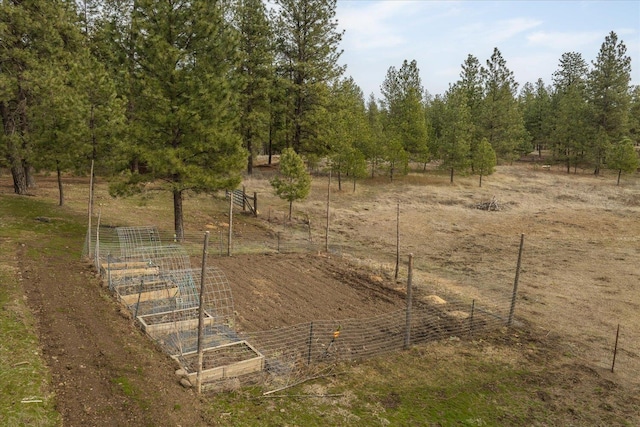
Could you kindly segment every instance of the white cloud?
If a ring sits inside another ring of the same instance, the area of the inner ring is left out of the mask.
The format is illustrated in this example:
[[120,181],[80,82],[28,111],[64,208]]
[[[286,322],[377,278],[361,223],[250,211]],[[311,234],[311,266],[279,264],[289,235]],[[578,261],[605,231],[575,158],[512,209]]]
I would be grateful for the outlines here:
[[603,39],[600,31],[563,32],[546,31],[538,31],[528,35],[527,40],[530,46],[535,47],[547,48],[556,51],[566,52],[579,50],[583,47],[588,46],[590,47],[596,45]]
[[455,39],[459,41],[464,41],[477,46],[491,46],[498,47],[503,43],[508,41],[517,36],[541,25],[542,21],[534,19],[520,18],[511,18],[513,19],[500,20],[493,22],[478,22],[461,26],[454,33]]

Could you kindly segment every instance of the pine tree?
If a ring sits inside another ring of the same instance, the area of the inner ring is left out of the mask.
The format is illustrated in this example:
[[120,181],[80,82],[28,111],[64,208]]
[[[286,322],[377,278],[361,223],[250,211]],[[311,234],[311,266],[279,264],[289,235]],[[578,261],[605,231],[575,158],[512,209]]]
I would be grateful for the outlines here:
[[327,127],[325,139],[330,145],[329,149],[331,153],[330,157],[332,170],[337,173],[339,189],[342,189],[342,174],[349,175],[354,178],[354,186],[356,178],[361,178],[366,167],[364,156],[359,149],[359,142],[366,138],[367,128],[364,101],[362,92],[353,79],[349,77],[335,82],[332,86],[328,111],[328,118],[331,126]]
[[287,118],[290,135],[290,145],[299,153],[313,153],[317,155],[326,154],[326,148],[318,139],[318,129],[327,124],[322,122],[324,109],[327,101],[326,96],[328,83],[341,75],[344,69],[336,64],[342,52],[337,49],[343,33],[337,30],[336,9],[336,0],[276,0],[277,10],[276,22],[277,52],[278,67],[282,76],[288,80],[287,93],[290,101]]
[[34,122],[42,118],[43,110],[37,107],[47,100],[46,88],[67,84],[66,77],[75,60],[74,54],[80,47],[79,29],[75,26],[74,15],[69,3],[57,0],[42,0],[22,1],[12,0],[0,2],[0,52],[0,114],[3,126],[3,131],[0,136],[0,145],[12,174],[14,185],[14,191],[18,194],[26,194],[30,185],[34,185],[31,170],[36,160],[34,148],[35,141],[38,137],[32,129],[43,129]]
[[493,174],[496,164],[496,154],[491,145],[486,138],[483,138],[478,145],[478,147],[472,158],[474,174],[475,173],[479,175],[479,186],[482,187],[482,176]]
[[563,54],[560,60],[558,69],[553,73],[553,85],[554,89],[552,99],[553,118],[551,122],[553,126],[552,135],[552,147],[554,160],[564,162],[568,174],[572,165],[576,168],[579,162],[583,160],[587,147],[586,143],[589,131],[587,98],[586,93],[586,79],[588,68],[580,53],[569,52]]
[[596,176],[602,163],[608,147],[599,143],[604,140],[617,141],[627,135],[629,106],[630,102],[629,89],[631,66],[631,58],[626,55],[626,47],[622,40],[618,41],[617,34],[612,31],[605,39],[597,56],[596,61],[592,62],[593,68],[588,76],[588,84],[589,102],[592,114],[592,122],[596,129],[600,129],[606,133],[606,138],[597,138],[593,140],[590,149]]
[[622,173],[635,173],[640,165],[640,161],[634,145],[630,138],[626,137],[610,148],[607,158],[607,168],[618,171],[617,180],[617,185],[620,185],[620,178]]
[[513,161],[521,152],[527,138],[522,116],[517,104],[515,96],[518,86],[511,71],[507,67],[499,49],[495,48],[492,56],[486,63],[486,68],[482,68],[485,95],[483,109],[483,118],[482,122],[483,134],[492,146],[499,158],[508,161]]
[[446,101],[440,139],[438,143],[438,157],[441,161],[439,168],[450,171],[450,182],[453,183],[455,170],[465,173],[470,164],[470,156],[471,142],[474,128],[471,120],[471,116],[468,105],[465,92],[458,90],[454,87],[447,92],[446,97]]
[[384,158],[383,127],[381,113],[374,95],[371,93],[368,99],[366,108],[368,131],[365,137],[361,142],[360,151],[364,154],[365,158],[370,164],[372,179],[375,175],[377,166]]
[[455,84],[456,88],[464,93],[470,117],[471,122],[473,126],[470,149],[471,153],[475,152],[476,147],[482,136],[482,126],[481,126],[483,114],[482,110],[483,106],[483,87],[482,68],[478,59],[474,56],[470,54],[461,66],[460,78]]
[[286,148],[281,154],[280,158],[279,175],[270,181],[276,193],[280,198],[289,202],[289,221],[292,216],[292,205],[294,201],[305,199],[309,194],[311,182],[311,177],[307,171],[301,157],[291,148]]
[[545,86],[543,79],[538,79],[534,85],[530,83],[525,84],[520,96],[520,103],[526,130],[531,137],[531,141],[538,152],[539,157],[542,157],[542,149],[547,147],[550,141],[551,137],[553,119],[550,89]]
[[183,196],[186,191],[206,192],[224,188],[234,188],[240,181],[240,172],[247,157],[236,130],[237,105],[232,77],[236,64],[236,40],[223,14],[222,4],[204,0],[184,2],[145,0],[138,0],[131,19],[136,65],[132,73],[135,89],[129,102],[135,107],[129,121],[133,131],[131,151],[145,167],[129,175],[127,180],[111,188],[114,194],[126,194],[132,191],[143,191],[144,182],[154,181],[163,182],[164,188],[173,194],[175,233],[180,240],[184,237],[183,214]]
[[640,144],[640,85],[637,85],[632,88],[631,93],[631,98],[629,118],[629,135],[632,140],[636,145]]
[[426,119],[422,96],[424,92],[416,60],[410,61],[404,60],[399,71],[394,67],[390,67],[381,88],[386,115],[385,122],[385,133],[400,141],[405,152],[414,159],[420,162],[426,162],[429,158]]
[[257,151],[259,141],[268,141],[270,110],[269,102],[273,76],[272,31],[268,19],[265,5],[262,0],[238,0],[235,6],[234,23],[239,35],[240,62],[238,69],[240,89],[240,118],[239,123],[245,149],[248,151],[247,172],[252,173],[254,156]]

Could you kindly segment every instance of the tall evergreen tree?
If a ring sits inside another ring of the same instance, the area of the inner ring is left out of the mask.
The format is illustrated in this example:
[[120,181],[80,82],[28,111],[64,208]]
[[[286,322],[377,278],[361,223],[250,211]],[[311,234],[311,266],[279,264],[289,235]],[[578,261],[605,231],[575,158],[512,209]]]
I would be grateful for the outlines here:
[[578,163],[582,161],[588,148],[586,144],[589,132],[589,122],[586,89],[586,79],[588,68],[580,53],[568,52],[561,56],[558,68],[553,75],[553,92],[552,101],[553,117],[551,121],[553,125],[551,149],[555,160],[565,163],[568,174],[572,166],[577,167]]
[[524,127],[524,122],[515,97],[518,86],[511,71],[506,67],[506,62],[498,49],[494,48],[492,56],[486,63],[486,68],[482,68],[485,98],[484,97],[482,128],[484,137],[486,137],[500,159],[512,162],[522,151],[524,146],[528,144],[526,131]]
[[352,176],[354,179],[362,177],[362,170],[366,168],[365,158],[359,147],[361,143],[367,136],[367,122],[362,91],[355,83],[354,79],[350,77],[335,82],[332,86],[328,117],[331,125],[326,128],[326,139],[330,145],[332,171],[337,172],[339,189],[341,189],[343,174]]
[[[37,137],[33,132],[34,128],[43,128],[35,125],[34,121],[40,119],[43,110],[36,107],[47,97],[43,90],[68,82],[65,77],[73,66],[75,51],[80,48],[74,13],[69,3],[58,0],[32,0],[28,1],[8,0],[0,2],[0,49],[0,112],[3,128],[0,138],[0,145],[12,174],[14,185],[14,191],[18,194],[26,194],[30,185],[34,185],[30,174],[34,161],[34,141]],[[69,99],[70,103],[76,99]]]
[[136,88],[136,97],[129,101],[135,105],[133,144],[141,162],[146,167],[128,176],[127,180],[111,188],[116,195],[141,190],[144,182],[160,180],[173,195],[175,232],[179,240],[184,236],[183,213],[183,195],[187,191],[203,192],[235,187],[240,182],[240,171],[246,159],[246,152],[242,147],[235,120],[237,116],[234,81],[229,79],[237,65],[237,42],[223,14],[223,3],[204,0],[179,1],[167,0],[137,0],[132,18],[134,34],[135,64],[133,75]]
[[360,151],[364,154],[370,165],[371,175],[372,179],[375,175],[377,166],[384,158],[383,126],[382,119],[382,115],[374,95],[370,94],[367,102],[366,109],[368,128],[366,138],[362,140]]
[[479,186],[482,187],[482,180],[483,176],[489,175],[494,172],[497,160],[495,151],[493,149],[486,138],[483,138],[478,145],[477,149],[473,154],[472,163],[473,161],[473,169],[474,173],[479,175]]
[[631,97],[629,119],[629,135],[632,140],[636,145],[640,144],[640,85],[635,85],[631,90]]
[[326,154],[327,149],[318,138],[318,129],[323,126],[324,112],[328,83],[342,74],[344,69],[337,62],[342,52],[338,48],[343,32],[337,31],[336,8],[336,0],[274,0],[277,6],[276,13],[277,60],[282,74],[288,80],[287,93],[292,103],[287,116],[287,124],[290,128],[290,145],[299,153]]
[[471,124],[473,125],[472,136],[470,142],[470,149],[471,153],[475,152],[476,147],[482,136],[482,121],[483,115],[482,111],[483,105],[483,85],[482,68],[478,59],[474,56],[470,54],[461,66],[460,78],[455,85],[459,91],[464,93],[470,117]]
[[474,128],[471,120],[471,116],[466,97],[466,93],[453,87],[447,93],[441,134],[438,145],[438,157],[441,161],[439,168],[450,171],[450,182],[453,183],[454,179],[454,171],[465,172],[470,165],[470,158],[471,142]]
[[542,155],[542,149],[546,148],[550,141],[554,116],[552,112],[551,93],[544,83],[543,79],[538,79],[534,85],[530,83],[525,84],[520,96],[521,109],[523,113],[525,128],[531,137],[531,142],[537,150],[540,158]]
[[393,135],[402,142],[404,151],[414,159],[421,162],[427,161],[429,157],[427,138],[427,132],[426,119],[422,97],[424,91],[416,61],[404,61],[399,71],[394,67],[390,67],[381,88],[386,115],[385,124],[385,133]]
[[629,89],[631,66],[631,59],[626,53],[627,49],[622,40],[618,41],[617,33],[613,32],[606,36],[595,61],[592,62],[593,68],[588,76],[588,91],[593,123],[596,129],[602,129],[606,134],[607,138],[598,138],[592,140],[591,153],[596,175],[598,173],[608,148],[599,143],[605,140],[618,141],[627,134],[629,106],[630,102]]
[[239,49],[241,57],[238,70],[240,82],[240,117],[239,124],[244,146],[248,152],[247,170],[248,174],[252,173],[254,156],[257,151],[259,141],[268,141],[269,121],[270,115],[269,102],[273,76],[272,33],[268,19],[265,5],[262,0],[237,0],[235,6],[234,23],[239,34]]
[[640,165],[640,161],[634,145],[630,138],[626,137],[619,142],[611,147],[607,157],[607,168],[618,171],[617,180],[617,185],[619,185],[622,172],[623,173],[632,173],[637,171]]
[[289,221],[292,216],[292,205],[294,201],[305,199],[309,194],[311,183],[311,177],[307,171],[301,157],[291,148],[287,148],[281,153],[280,160],[279,174],[271,180],[271,184],[279,197],[289,202]]

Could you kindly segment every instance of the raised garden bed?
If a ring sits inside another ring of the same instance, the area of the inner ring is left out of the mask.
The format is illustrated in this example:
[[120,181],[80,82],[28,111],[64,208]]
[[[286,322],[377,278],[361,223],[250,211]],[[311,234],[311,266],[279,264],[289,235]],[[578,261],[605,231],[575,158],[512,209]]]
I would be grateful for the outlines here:
[[116,290],[122,302],[128,306],[141,302],[169,299],[179,296],[179,287],[173,283],[165,281],[153,281],[151,282],[142,282],[139,284],[129,284],[116,286]]
[[112,261],[110,262],[103,262],[101,265],[101,272],[103,276],[116,280],[124,277],[139,276],[159,274],[159,268],[156,266],[150,265],[148,261]]
[[[247,342],[244,340],[205,349],[203,352],[203,359],[202,382],[212,381],[220,379],[235,377],[255,372],[258,372],[264,369],[264,356]],[[198,356],[197,352],[192,352],[177,356],[171,356],[181,364],[187,373],[188,379],[192,384],[196,385]]]
[[[188,308],[158,313],[141,315],[137,317],[143,328],[146,333],[153,337],[169,333],[173,331],[188,330],[196,330],[198,326],[199,316],[197,308]],[[214,318],[205,309],[204,314],[204,323],[203,327],[214,325]]]

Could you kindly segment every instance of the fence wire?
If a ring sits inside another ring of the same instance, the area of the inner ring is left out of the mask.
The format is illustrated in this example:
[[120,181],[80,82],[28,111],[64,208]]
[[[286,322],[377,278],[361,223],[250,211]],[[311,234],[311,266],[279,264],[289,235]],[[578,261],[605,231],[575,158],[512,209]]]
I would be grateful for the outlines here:
[[[472,336],[506,325],[505,305],[498,310],[452,299],[432,301],[425,297],[429,292],[416,293],[409,318],[405,309],[365,319],[313,320],[308,323],[259,332],[237,332],[235,325],[232,293],[223,271],[210,266],[206,271],[203,299],[204,317],[201,345],[204,349],[205,384],[214,389],[232,377],[246,383],[259,382],[267,387],[281,387],[307,378],[319,369],[339,362],[357,360],[383,354],[428,341]],[[171,233],[152,227],[116,227],[102,226],[92,231],[94,245],[85,244],[85,256],[91,256],[105,281],[151,338],[186,369],[190,380],[194,381],[194,357],[198,344],[198,314],[201,271],[191,267],[190,260],[201,253],[203,232],[189,233],[180,241]],[[224,256],[230,251],[246,253],[303,252],[327,250],[342,257],[345,246],[341,243],[328,245],[312,235],[310,228],[301,221],[296,223],[277,221],[273,224],[276,230],[234,231],[229,239],[228,228],[212,233],[209,255]]]
[[[327,363],[354,358],[364,358],[403,348],[404,312],[398,312],[371,319],[355,319],[339,321],[315,321],[300,325],[249,334],[236,331],[233,319],[224,324],[205,328],[205,346],[213,347],[247,340],[264,358],[264,368],[259,375],[242,375],[242,382],[259,381],[263,383],[284,384],[305,378]],[[382,241],[374,248],[363,248],[353,244],[343,235],[327,233],[324,224],[312,223],[307,216],[289,218],[288,211],[279,211],[270,207],[263,211],[264,229],[235,227],[229,235],[229,227],[223,224],[210,229],[209,257],[220,257],[232,254],[256,254],[326,252],[371,269],[383,276],[393,277],[396,259],[395,242]],[[414,296],[416,301],[427,301],[431,295],[443,296],[448,304],[429,314],[429,308],[414,309],[410,335],[412,344],[450,337],[472,336],[507,324],[513,295],[503,284],[510,279],[503,274],[495,276],[495,285],[489,285],[481,289],[458,289],[455,295],[448,294],[449,288],[446,283],[440,284],[427,276],[414,281],[418,291]],[[153,259],[161,271],[187,269],[188,262],[201,256],[204,231],[188,231],[180,242],[171,231],[159,230],[155,227],[124,227],[119,231],[112,225],[92,229],[85,240],[84,255],[92,257],[98,270],[110,259],[124,256],[134,258]],[[634,339],[635,335],[622,325],[614,362],[615,330],[612,329],[610,338],[581,347],[576,343],[569,351],[583,364],[592,368],[618,372],[630,378],[638,378],[635,374],[640,368],[640,352]],[[159,344],[172,356],[195,350],[196,332],[183,330],[173,336],[164,336],[158,339]],[[397,272],[397,281],[407,280],[406,269],[402,268]],[[420,277],[421,269],[428,267],[417,260],[414,274]],[[484,306],[473,306],[473,297],[482,299]],[[333,334],[339,325],[341,329],[338,338],[331,344]],[[359,342],[357,336],[367,337],[366,345]],[[145,309],[141,301],[139,310]]]

